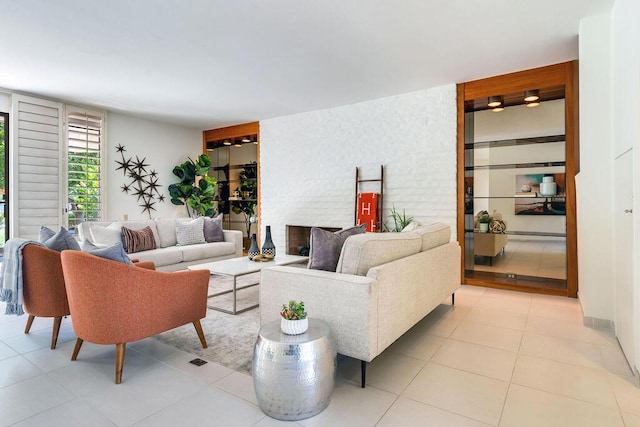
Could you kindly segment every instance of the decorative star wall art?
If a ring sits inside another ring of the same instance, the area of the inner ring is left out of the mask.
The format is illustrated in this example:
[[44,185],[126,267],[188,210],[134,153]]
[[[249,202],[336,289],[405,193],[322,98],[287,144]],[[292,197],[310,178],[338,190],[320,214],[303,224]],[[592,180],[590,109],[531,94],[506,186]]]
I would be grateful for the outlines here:
[[156,210],[154,206],[158,203],[164,202],[165,196],[159,193],[158,188],[162,186],[158,184],[157,172],[154,170],[148,170],[149,164],[145,164],[146,158],[140,159],[137,154],[134,161],[133,157],[125,158],[126,148],[120,144],[116,147],[116,151],[121,154],[121,161],[115,160],[118,165],[117,170],[123,170],[124,177],[128,180],[120,187],[124,193],[130,194],[136,197],[143,214],[147,212],[151,220],[151,210]]

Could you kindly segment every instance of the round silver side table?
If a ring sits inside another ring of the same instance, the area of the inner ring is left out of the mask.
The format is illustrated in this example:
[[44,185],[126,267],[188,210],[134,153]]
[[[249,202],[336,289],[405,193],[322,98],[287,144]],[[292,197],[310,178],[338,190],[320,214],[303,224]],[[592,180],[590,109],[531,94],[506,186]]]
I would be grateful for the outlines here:
[[270,322],[261,328],[254,348],[253,365],[253,379],[255,391],[260,408],[270,417],[282,420],[300,420],[316,415],[328,406],[335,382],[336,362],[336,347],[331,337],[328,325],[323,321],[316,319],[309,319],[309,329],[302,335],[286,335],[280,331],[280,321]]

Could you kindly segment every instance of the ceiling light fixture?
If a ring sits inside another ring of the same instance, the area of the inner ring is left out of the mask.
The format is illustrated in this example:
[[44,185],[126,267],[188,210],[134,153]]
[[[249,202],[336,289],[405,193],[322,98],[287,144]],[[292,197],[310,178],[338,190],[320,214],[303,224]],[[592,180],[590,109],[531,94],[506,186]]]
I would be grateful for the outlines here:
[[530,108],[539,106],[540,104],[540,102],[536,100],[534,101],[528,102],[526,103],[526,107],[530,107]]
[[236,141],[234,144],[235,147],[242,147],[242,145],[241,141]]
[[503,100],[501,96],[491,96],[488,98],[488,102],[487,106],[493,108],[501,106],[503,102]]
[[251,142],[255,145],[258,145],[258,142],[257,137]]
[[242,138],[242,142],[245,143],[251,142],[251,138],[250,136],[246,136]]
[[232,145],[230,141],[227,139],[228,140],[224,140],[223,145],[228,146]]
[[504,107],[500,106],[494,108],[493,107],[492,112],[499,112],[504,111]]
[[526,90],[525,93],[524,102],[529,102],[538,101],[540,97],[539,96],[539,90]]

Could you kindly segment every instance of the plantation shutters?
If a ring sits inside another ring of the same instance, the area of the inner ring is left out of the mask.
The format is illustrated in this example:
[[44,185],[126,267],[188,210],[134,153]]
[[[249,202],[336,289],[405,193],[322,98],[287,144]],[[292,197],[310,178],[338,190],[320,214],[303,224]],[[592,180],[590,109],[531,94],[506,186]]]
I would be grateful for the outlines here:
[[18,95],[12,95],[11,134],[12,146],[10,164],[11,182],[14,188],[10,195],[11,237],[20,237],[30,239],[37,239],[40,224],[56,229],[62,221],[62,209],[60,201],[61,187],[62,119],[62,104],[50,101]]
[[103,154],[104,146],[104,114],[96,112],[92,112],[71,107],[67,107],[67,191],[68,199],[67,214],[69,231],[74,231],[79,223],[86,221],[100,221],[103,217],[103,181],[104,177],[103,168],[104,158]]

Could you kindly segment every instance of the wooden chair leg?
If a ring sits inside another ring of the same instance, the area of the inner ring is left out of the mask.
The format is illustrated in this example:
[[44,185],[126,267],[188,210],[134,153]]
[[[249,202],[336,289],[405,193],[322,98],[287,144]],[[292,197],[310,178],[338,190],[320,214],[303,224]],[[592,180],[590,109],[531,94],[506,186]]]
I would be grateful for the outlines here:
[[72,355],[71,360],[74,361],[76,360],[81,347],[83,343],[83,341],[81,338],[77,338],[76,342]]
[[54,318],[53,329],[52,334],[51,349],[55,349],[56,348],[59,332],[61,325],[62,317],[56,317]]
[[193,323],[199,338],[203,347],[203,348],[207,348],[207,344],[203,331],[200,320],[197,320],[193,322]]
[[116,349],[115,372],[115,383],[120,384],[122,380],[122,375],[124,363],[126,346],[126,343],[120,343],[116,345]]
[[30,329],[35,318],[35,316],[33,315],[29,315],[26,325],[24,333],[27,334],[29,333]]

